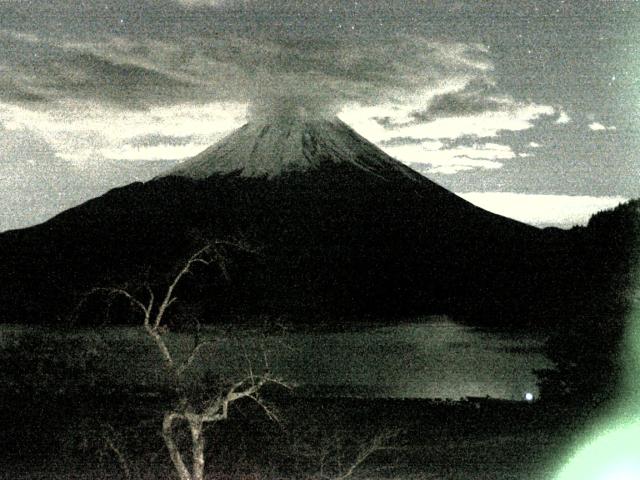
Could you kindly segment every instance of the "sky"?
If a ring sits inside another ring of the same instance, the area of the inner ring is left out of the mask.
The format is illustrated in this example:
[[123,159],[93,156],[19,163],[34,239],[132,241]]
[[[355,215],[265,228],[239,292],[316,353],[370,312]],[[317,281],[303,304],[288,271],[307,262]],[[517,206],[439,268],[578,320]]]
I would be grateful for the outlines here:
[[245,122],[264,120],[275,112],[304,111],[307,115],[338,116],[381,149],[481,207],[539,226],[584,224],[592,213],[640,195],[640,79],[639,2],[579,2],[514,0],[509,2],[405,1],[156,0],[124,1],[0,0],[0,203],[0,231],[32,225],[114,187],[153,177],[182,159],[193,156]]

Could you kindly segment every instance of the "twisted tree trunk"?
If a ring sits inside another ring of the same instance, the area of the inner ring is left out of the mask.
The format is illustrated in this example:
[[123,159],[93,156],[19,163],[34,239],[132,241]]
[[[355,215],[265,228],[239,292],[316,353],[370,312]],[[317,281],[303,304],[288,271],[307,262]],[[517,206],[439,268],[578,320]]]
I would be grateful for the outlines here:
[[174,412],[166,412],[164,416],[162,432],[163,438],[169,452],[171,460],[178,475],[180,480],[193,480],[191,475],[184,462],[178,447],[173,438],[173,423],[175,419],[179,418],[179,415]]
[[192,450],[193,464],[192,469],[193,471],[192,480],[204,480],[204,466],[205,462],[204,457],[204,448],[205,438],[203,434],[203,422],[199,415],[194,418],[190,418],[189,422],[192,440]]

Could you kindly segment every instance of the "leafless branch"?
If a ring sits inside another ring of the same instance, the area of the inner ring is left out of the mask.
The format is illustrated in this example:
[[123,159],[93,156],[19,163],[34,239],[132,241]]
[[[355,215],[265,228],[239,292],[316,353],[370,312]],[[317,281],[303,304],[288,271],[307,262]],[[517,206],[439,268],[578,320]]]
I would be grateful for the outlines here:
[[376,436],[360,448],[351,464],[341,473],[336,476],[330,477],[333,480],[344,480],[352,476],[356,469],[362,465],[374,452],[395,448],[388,444],[392,440],[399,434],[395,431],[385,431]]
[[236,382],[229,387],[224,394],[222,394],[209,404],[203,414],[206,422],[215,422],[228,418],[228,408],[230,404],[243,398],[250,398],[255,400],[256,395],[267,383],[276,384],[287,388],[291,388],[285,382],[268,374],[259,376],[248,377]]
[[394,450],[399,448],[392,444],[399,432],[394,430],[387,430],[366,441],[362,441],[355,450],[346,447],[336,431],[332,438],[326,437],[318,442],[318,436],[322,437],[322,434],[314,436],[312,443],[297,443],[294,448],[295,455],[310,460],[314,463],[315,474],[310,478],[326,480],[345,480],[353,476],[356,471],[375,453],[384,450]]
[[252,366],[252,362],[243,343],[240,344],[242,350],[244,359],[245,359],[246,365],[247,370],[249,375],[249,378],[253,383],[254,379],[254,375]]
[[109,295],[114,296],[121,295],[128,299],[132,305],[138,308],[145,314],[145,318],[148,317],[152,304],[152,300],[150,300],[149,304],[145,305],[142,301],[135,297],[129,292],[123,288],[107,287],[96,287],[89,291],[86,296],[87,297],[97,293],[105,293]]
[[210,341],[206,341],[198,343],[193,349],[187,358],[176,370],[178,376],[181,376],[193,363],[202,349],[209,347],[212,348],[215,346],[215,343]]
[[103,432],[103,439],[106,447],[115,457],[126,480],[132,480],[133,478],[129,462],[120,443],[116,438],[117,436],[112,426],[110,425],[105,425]]

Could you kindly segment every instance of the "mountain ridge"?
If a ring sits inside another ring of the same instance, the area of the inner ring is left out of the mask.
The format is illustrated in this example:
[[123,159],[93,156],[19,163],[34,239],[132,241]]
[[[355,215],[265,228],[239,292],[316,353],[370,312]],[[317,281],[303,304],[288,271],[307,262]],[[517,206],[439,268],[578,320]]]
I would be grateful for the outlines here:
[[[231,286],[210,278],[206,283],[217,288],[206,292],[193,283],[189,288],[197,293],[181,292],[181,299],[205,306],[212,319],[217,311],[306,315],[390,315],[444,313],[461,316],[511,317],[517,312],[524,317],[536,316],[531,305],[539,291],[549,289],[540,271],[548,259],[543,253],[548,237],[540,229],[484,211],[386,155],[344,124],[326,121],[297,123],[288,129],[246,126],[180,166],[150,181],[122,187],[67,211],[41,225],[0,235],[0,277],[9,287],[0,294],[0,320],[18,317],[34,323],[54,314],[64,318],[77,302],[78,296],[96,286],[128,284],[149,275],[158,283],[206,239],[242,238],[262,252],[257,258],[241,258],[233,270]],[[281,162],[275,170],[253,168],[260,163]]]

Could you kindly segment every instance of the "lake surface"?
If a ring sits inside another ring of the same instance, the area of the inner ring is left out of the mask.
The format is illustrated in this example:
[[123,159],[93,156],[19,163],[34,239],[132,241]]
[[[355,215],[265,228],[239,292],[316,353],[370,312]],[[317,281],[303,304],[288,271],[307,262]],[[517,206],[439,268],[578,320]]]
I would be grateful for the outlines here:
[[552,365],[541,352],[543,338],[525,337],[481,330],[443,319],[427,323],[420,322],[391,326],[369,328],[362,332],[316,333],[292,335],[292,344],[298,346],[293,351],[280,353],[279,360],[286,371],[298,382],[343,387],[345,391],[349,389],[376,396],[456,399],[469,396],[487,396],[504,399],[522,399],[527,391],[538,396],[537,379],[533,372],[537,369],[548,368]]
[[[423,319],[392,326],[372,326],[354,327],[340,331],[298,331],[284,335],[278,333],[258,335],[249,329],[234,330],[235,339],[219,340],[213,349],[203,350],[194,367],[216,370],[230,376],[252,369],[258,372],[267,362],[270,371],[305,390],[356,396],[458,399],[469,396],[519,400],[527,393],[538,394],[537,381],[534,370],[552,366],[541,352],[544,338],[489,331],[457,324],[445,318]],[[162,373],[157,352],[141,328],[110,327],[75,331],[5,325],[0,327],[0,349],[29,333],[39,332],[52,342],[73,342],[84,345],[98,356],[103,368],[113,373],[113,382],[147,384],[161,381]],[[167,338],[170,347],[184,358],[193,346],[191,335],[172,333]],[[208,330],[202,337],[216,337],[220,332]],[[68,355],[81,355],[75,347]]]

